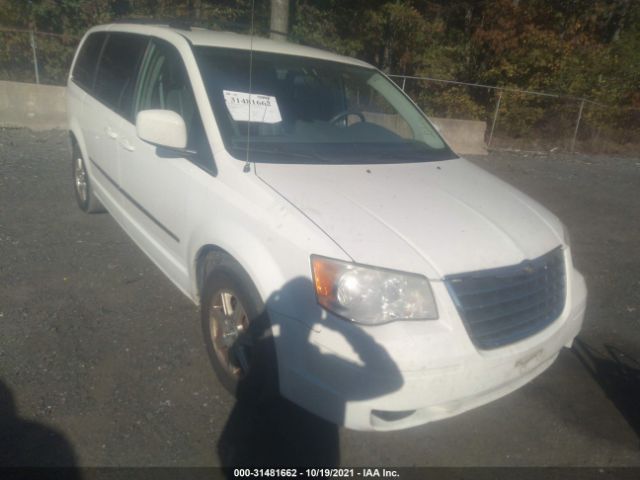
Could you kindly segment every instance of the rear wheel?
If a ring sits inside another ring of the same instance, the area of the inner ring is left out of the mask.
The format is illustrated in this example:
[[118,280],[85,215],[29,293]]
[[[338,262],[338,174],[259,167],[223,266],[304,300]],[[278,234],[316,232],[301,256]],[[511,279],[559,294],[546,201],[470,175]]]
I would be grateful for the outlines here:
[[77,203],[81,210],[87,213],[96,213],[105,211],[99,200],[95,197],[86,167],[84,159],[77,144],[74,141],[72,151],[72,169],[74,184],[74,192]]

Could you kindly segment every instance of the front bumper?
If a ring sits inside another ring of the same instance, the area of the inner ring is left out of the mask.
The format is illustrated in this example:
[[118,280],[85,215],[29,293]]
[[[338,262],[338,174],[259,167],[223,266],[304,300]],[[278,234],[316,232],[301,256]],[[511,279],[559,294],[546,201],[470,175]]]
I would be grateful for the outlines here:
[[[571,267],[568,277],[568,293],[564,311],[555,322],[537,334],[515,343],[495,350],[485,351],[476,349],[471,343],[453,305],[447,302],[448,296],[441,291],[439,309],[444,316],[444,327],[432,335],[421,337],[419,329],[436,327],[425,323],[398,322],[385,330],[377,327],[364,329],[338,319],[334,329],[311,330],[302,322],[270,312],[272,323],[281,325],[276,336],[281,394],[323,418],[355,430],[393,430],[406,428],[453,416],[506,395],[533,379],[551,365],[564,345],[569,347],[582,326],[586,302],[586,287],[583,277]],[[324,318],[326,325],[332,320]]]

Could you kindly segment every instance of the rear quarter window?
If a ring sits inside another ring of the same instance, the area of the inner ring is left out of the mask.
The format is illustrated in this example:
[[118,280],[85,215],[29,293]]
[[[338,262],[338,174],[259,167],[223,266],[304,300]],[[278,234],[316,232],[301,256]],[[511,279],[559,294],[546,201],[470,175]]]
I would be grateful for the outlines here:
[[97,32],[89,35],[84,42],[79,53],[72,72],[72,78],[74,82],[83,88],[88,91],[92,91],[95,72],[96,68],[104,42],[107,36],[107,32]]
[[128,118],[131,111],[133,94],[137,77],[140,62],[148,42],[148,38],[140,35],[125,33],[110,33],[102,53],[96,76],[94,91],[96,97],[114,111]]

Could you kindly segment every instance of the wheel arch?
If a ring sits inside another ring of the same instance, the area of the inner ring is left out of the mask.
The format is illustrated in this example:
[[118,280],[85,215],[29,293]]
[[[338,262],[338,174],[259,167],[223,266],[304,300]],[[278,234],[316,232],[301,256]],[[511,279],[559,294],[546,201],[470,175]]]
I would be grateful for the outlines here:
[[[84,159],[87,160],[89,159],[88,154],[80,126],[75,119],[70,119],[69,130],[69,139],[71,147],[77,145]],[[91,162],[86,161],[86,168],[90,169],[90,165],[87,165]]]
[[201,247],[196,254],[194,262],[195,282],[196,292],[199,299],[201,298],[206,278],[215,267],[215,262],[211,261],[215,254],[223,254],[228,256],[239,264],[236,260],[223,249],[216,245],[212,244],[206,244]]
[[282,275],[275,261],[269,254],[264,247],[255,241],[247,241],[246,236],[242,245],[237,248],[229,248],[213,242],[203,242],[192,257],[190,276],[192,280],[192,290],[194,294],[194,299],[200,304],[203,288],[208,276],[219,264],[215,255],[224,255],[237,264],[245,275],[247,281],[251,282],[263,302],[266,303],[271,292],[279,282],[281,283]]

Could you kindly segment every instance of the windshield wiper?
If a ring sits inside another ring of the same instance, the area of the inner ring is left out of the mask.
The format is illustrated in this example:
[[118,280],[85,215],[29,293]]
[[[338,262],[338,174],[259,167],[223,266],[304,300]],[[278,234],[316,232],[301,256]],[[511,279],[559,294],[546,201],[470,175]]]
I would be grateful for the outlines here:
[[[249,159],[251,162],[251,154],[255,153],[290,157],[295,157],[308,160],[312,160],[324,162],[327,160],[314,153],[310,153],[292,152],[281,148],[265,149],[260,149],[251,147],[249,153]],[[234,150],[246,152],[245,148],[238,147],[234,147]]]

